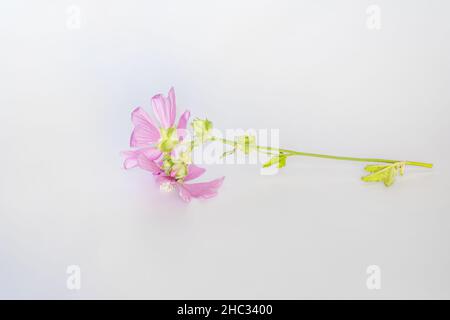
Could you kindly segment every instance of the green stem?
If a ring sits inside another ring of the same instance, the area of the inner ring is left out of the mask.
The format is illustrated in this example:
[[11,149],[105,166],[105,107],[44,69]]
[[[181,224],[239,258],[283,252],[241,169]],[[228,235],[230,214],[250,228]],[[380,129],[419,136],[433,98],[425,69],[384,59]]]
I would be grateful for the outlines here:
[[[310,153],[302,152],[291,150],[260,146],[256,146],[258,151],[265,151],[274,152],[278,154],[281,153],[287,156],[303,156],[321,158],[338,160],[342,160],[364,162],[392,163],[405,162],[406,165],[417,166],[429,168],[433,168],[433,164],[413,161],[392,160],[388,159],[370,158],[347,157],[343,156],[338,156],[322,154]],[[221,141],[225,144],[235,146],[236,148],[237,142],[219,138],[213,138],[213,140]]]

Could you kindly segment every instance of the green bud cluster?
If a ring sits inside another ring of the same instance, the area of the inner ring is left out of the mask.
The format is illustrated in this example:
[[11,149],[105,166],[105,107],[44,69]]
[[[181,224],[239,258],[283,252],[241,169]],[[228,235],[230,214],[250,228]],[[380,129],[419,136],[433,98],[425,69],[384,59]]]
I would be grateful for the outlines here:
[[205,142],[209,139],[211,138],[211,134],[213,127],[213,123],[207,119],[204,120],[197,118],[196,119],[192,121],[192,126],[194,133],[195,137],[199,139],[201,142]]

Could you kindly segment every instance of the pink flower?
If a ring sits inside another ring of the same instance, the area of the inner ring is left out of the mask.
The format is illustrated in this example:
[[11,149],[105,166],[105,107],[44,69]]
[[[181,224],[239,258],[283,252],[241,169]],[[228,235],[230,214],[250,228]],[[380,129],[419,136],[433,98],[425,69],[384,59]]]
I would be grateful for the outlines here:
[[[169,91],[167,98],[160,94],[153,96],[151,101],[152,103],[153,111],[160,124],[159,128],[145,111],[140,107],[136,108],[132,113],[131,119],[135,127],[131,135],[130,144],[131,147],[144,147],[157,143],[161,136],[160,128],[167,129],[173,127],[174,125],[176,113],[176,101],[174,88],[172,87]],[[185,111],[181,116],[178,123],[177,128],[180,131],[185,131],[190,115],[190,111]]]
[[121,152],[125,158],[123,166],[127,169],[138,167],[154,174],[161,190],[168,191],[177,190],[180,196],[184,201],[188,202],[193,198],[207,199],[215,196],[223,181],[224,177],[207,182],[186,184],[185,181],[190,181],[202,175],[206,170],[190,163],[190,161],[178,159],[176,146],[180,145],[187,133],[187,126],[190,115],[190,111],[185,111],[181,116],[176,127],[174,127],[176,114],[176,102],[174,89],[170,88],[167,98],[160,94],[153,96],[152,101],[153,112],[158,120],[158,124],[140,107],[135,109],[132,113],[131,118],[134,128],[130,140],[130,146],[137,149]]
[[[131,115],[131,121],[135,126],[130,139],[130,146],[134,148],[141,148],[136,150],[122,152],[122,155],[126,157],[124,164],[125,169],[136,167],[137,163],[137,156],[142,153],[146,154],[149,159],[157,159],[162,153],[153,146],[161,139],[161,129],[168,129],[174,125],[176,113],[176,101],[174,88],[169,89],[168,97],[158,94],[152,97],[151,101],[154,113],[160,124],[160,127],[153,121],[146,111],[139,107],[134,110]],[[177,127],[177,133],[180,140],[186,135],[187,124],[191,113],[187,109],[180,117]]]
[[177,190],[180,196],[184,201],[189,202],[193,198],[208,199],[217,195],[218,190],[221,186],[225,177],[222,177],[208,182],[196,183],[185,183],[186,181],[190,181],[201,176],[206,170],[193,164],[188,166],[188,174],[181,180],[177,180],[172,176],[167,174],[161,169],[160,164],[148,158],[143,154],[138,156],[138,163],[139,167],[150,172],[155,176],[157,183],[159,183],[161,190],[169,192],[173,190]]

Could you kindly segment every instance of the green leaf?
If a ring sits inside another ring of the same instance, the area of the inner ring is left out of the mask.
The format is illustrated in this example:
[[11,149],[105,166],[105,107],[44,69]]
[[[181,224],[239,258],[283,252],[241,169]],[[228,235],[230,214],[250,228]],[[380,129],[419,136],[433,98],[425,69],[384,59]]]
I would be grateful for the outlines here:
[[287,157],[283,155],[278,155],[280,156],[275,156],[273,157],[267,162],[263,164],[263,168],[267,168],[273,165],[277,165],[278,168],[281,168],[285,166],[286,164],[286,159]]
[[385,168],[389,166],[387,165],[368,165],[363,169],[369,172],[376,172]]
[[280,158],[278,164],[278,168],[282,168],[286,165],[286,161],[287,157],[285,156],[280,156]]
[[399,173],[403,175],[405,164],[405,162],[398,162],[388,165],[367,165],[364,169],[370,173],[369,175],[362,177],[362,180],[368,182],[383,182],[387,187],[392,185],[395,181],[395,176]]

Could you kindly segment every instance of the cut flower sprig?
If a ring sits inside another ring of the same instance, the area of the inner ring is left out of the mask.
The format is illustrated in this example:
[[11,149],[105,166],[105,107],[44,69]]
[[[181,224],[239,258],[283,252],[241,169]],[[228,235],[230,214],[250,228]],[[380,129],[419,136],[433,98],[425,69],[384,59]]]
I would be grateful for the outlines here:
[[[395,160],[391,159],[373,158],[367,158],[340,156],[314,153],[302,152],[293,150],[256,145],[256,137],[249,135],[244,135],[232,140],[216,137],[211,137],[210,141],[219,141],[234,148],[234,149],[223,154],[225,156],[229,155],[238,150],[240,150],[247,154],[251,151],[261,152],[272,157],[262,166],[266,168],[274,165],[280,168],[285,166],[288,157],[299,156],[313,157],[327,159],[351,161],[370,163],[379,163],[368,165],[364,168],[369,174],[360,178],[366,182],[383,182],[386,186],[390,186],[394,183],[396,174],[403,175],[406,165],[428,168],[432,168],[433,164],[424,162]],[[380,165],[381,162],[386,165]]]
[[213,123],[209,120],[196,118],[189,123],[191,113],[186,109],[176,122],[176,103],[175,92],[172,87],[166,96],[159,94],[152,97],[151,102],[153,113],[153,117],[140,107],[134,109],[131,115],[131,120],[134,127],[130,139],[130,149],[123,152],[125,169],[138,168],[151,173],[159,185],[161,190],[167,192],[176,191],[184,201],[189,202],[192,198],[201,199],[208,199],[216,196],[224,180],[224,176],[205,182],[191,182],[204,174],[206,169],[197,166],[192,160],[194,149],[210,142],[220,142],[233,148],[224,152],[222,157],[226,157],[238,152],[248,155],[254,151],[269,156],[269,160],[262,166],[266,168],[274,166],[280,168],[286,166],[288,157],[303,156],[339,160],[355,161],[368,163],[364,169],[369,173],[361,179],[367,182],[382,182],[387,186],[393,185],[396,175],[403,175],[406,166],[416,166],[428,168],[433,168],[431,163],[373,158],[362,158],[310,153],[266,146],[261,146],[256,143],[256,136],[247,134],[238,136],[232,140],[217,137],[213,135]]

